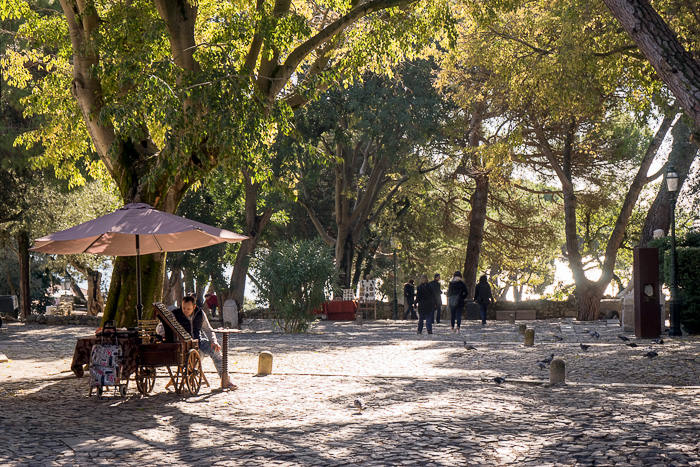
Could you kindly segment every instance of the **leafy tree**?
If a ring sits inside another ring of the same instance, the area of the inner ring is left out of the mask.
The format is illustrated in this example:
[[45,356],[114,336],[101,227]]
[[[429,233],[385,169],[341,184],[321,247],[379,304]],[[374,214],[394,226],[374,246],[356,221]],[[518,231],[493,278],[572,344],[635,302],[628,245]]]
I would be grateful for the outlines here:
[[329,248],[321,241],[300,240],[300,241],[279,242],[272,249],[260,251],[254,263],[257,278],[256,285],[259,291],[259,303],[268,305],[276,312],[280,326],[286,332],[305,332],[315,317],[313,311],[321,306],[326,299],[326,292],[330,291],[334,281],[335,269]]
[[[429,62],[417,61],[404,64],[399,68],[395,80],[371,74],[346,89],[329,92],[298,115],[295,122],[298,141],[294,147],[299,166],[299,201],[306,209],[320,235],[328,245],[335,249],[335,259],[342,287],[351,287],[359,275],[351,272],[362,236],[371,237],[370,228],[396,195],[400,195],[403,185],[434,169],[440,163],[433,158],[430,145],[439,140],[438,125],[446,108],[430,83],[431,66]],[[370,249],[370,243],[364,243],[363,248]]]
[[[415,0],[393,0],[301,2],[293,5],[289,0],[235,2],[168,0],[125,2],[98,1],[80,2],[61,0],[62,13],[42,16],[29,3],[15,1],[4,2],[0,15],[24,21],[19,33],[28,40],[3,63],[15,86],[34,86],[36,90],[25,102],[29,114],[44,116],[41,126],[21,139],[25,144],[40,143],[46,147],[40,162],[68,172],[93,149],[116,184],[124,202],[144,202],[173,213],[188,189],[219,165],[235,171],[253,168],[250,180],[264,179],[266,148],[285,127],[286,117],[340,76],[349,75],[370,64],[380,70],[411,46],[420,46],[446,18],[445,2],[419,2]],[[128,290],[134,282],[132,260],[120,257],[115,264],[105,316],[125,325],[135,320],[135,295]],[[142,261],[144,300],[154,299],[161,293],[165,256],[153,254]],[[25,64],[38,61],[50,72],[46,78],[36,80],[27,74]]]

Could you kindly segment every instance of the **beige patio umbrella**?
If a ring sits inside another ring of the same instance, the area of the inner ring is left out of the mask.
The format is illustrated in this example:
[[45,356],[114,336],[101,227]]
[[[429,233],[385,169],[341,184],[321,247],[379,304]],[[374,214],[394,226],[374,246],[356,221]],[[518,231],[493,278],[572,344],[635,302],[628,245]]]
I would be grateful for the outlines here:
[[147,204],[135,203],[126,205],[114,212],[64,230],[36,239],[31,251],[55,254],[68,254],[89,253],[112,256],[136,256],[137,272],[137,318],[141,319],[143,306],[141,302],[141,282],[140,255],[145,254],[190,250],[225,242],[234,243],[246,240],[246,236],[157,210]]

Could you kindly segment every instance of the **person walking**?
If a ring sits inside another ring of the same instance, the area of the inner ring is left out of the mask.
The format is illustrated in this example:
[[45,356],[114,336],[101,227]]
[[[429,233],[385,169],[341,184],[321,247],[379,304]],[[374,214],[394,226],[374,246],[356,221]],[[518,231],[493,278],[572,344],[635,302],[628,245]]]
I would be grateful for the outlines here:
[[486,324],[486,319],[487,309],[489,302],[493,303],[494,301],[492,294],[491,288],[488,282],[486,275],[482,275],[479,280],[475,288],[475,293],[474,298],[475,302],[479,305],[480,309],[480,313],[482,322],[482,326]]
[[450,309],[451,317],[451,324],[452,332],[460,334],[461,316],[465,300],[468,295],[468,289],[463,279],[460,271],[456,271],[453,276],[449,284],[447,293],[448,301],[448,305]]
[[417,319],[415,307],[415,288],[413,279],[409,279],[409,280],[404,286],[404,297],[405,309],[404,318],[405,320],[410,312],[411,319]]
[[422,274],[420,278],[420,284],[417,289],[416,297],[417,297],[419,320],[417,334],[422,334],[424,319],[428,335],[432,333],[433,314],[435,306],[435,295],[430,285],[426,274]]
[[441,297],[442,293],[440,282],[440,274],[435,274],[433,280],[429,282],[429,284],[435,296],[435,323],[440,323],[442,307],[442,301]]

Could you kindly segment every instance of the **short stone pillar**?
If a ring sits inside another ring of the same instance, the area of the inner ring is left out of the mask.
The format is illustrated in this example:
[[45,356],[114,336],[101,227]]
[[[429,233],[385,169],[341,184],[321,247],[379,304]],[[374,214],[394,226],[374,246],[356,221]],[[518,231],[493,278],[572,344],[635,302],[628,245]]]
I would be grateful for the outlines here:
[[259,359],[258,372],[257,376],[263,376],[271,374],[272,370],[273,356],[271,352],[267,351],[264,351],[259,354]]
[[513,312],[508,315],[508,322],[511,324],[515,324],[516,317],[516,313],[514,312]]
[[223,326],[226,328],[238,328],[238,310],[237,305],[235,301],[231,299],[225,301],[221,312],[222,314]]
[[565,361],[559,358],[554,358],[550,365],[550,384],[564,384],[566,379],[565,374]]
[[534,329],[526,329],[524,333],[524,345],[527,346],[533,346],[534,344],[535,334]]
[[358,310],[355,315],[356,319],[356,325],[362,326],[363,324],[363,312],[359,310]]
[[520,335],[524,335],[527,329],[527,325],[525,324],[520,324],[518,328],[518,334]]

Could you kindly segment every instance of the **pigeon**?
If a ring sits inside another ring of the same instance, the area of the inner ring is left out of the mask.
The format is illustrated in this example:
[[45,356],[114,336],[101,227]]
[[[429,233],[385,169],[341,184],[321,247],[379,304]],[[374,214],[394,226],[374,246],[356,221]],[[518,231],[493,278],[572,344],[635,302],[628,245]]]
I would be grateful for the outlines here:
[[585,351],[589,349],[590,345],[585,345],[587,344],[580,343],[580,348],[584,351]]
[[499,385],[505,382],[506,381],[505,377],[501,377],[500,376],[493,378],[492,381]]
[[652,343],[660,345],[663,345],[664,343],[663,339],[654,339],[653,338]]
[[630,340],[629,338],[621,334],[620,333],[617,337],[624,342],[629,342]]
[[541,370],[545,370],[547,367],[548,366],[544,363],[540,361],[536,363]]
[[354,401],[354,405],[355,407],[358,411],[358,413],[361,413],[366,407],[364,400],[361,398],[356,398]]
[[464,341],[464,348],[467,350],[477,350],[476,347],[473,346],[466,343],[468,342]]
[[564,339],[564,337],[560,335],[555,335],[553,336],[556,341],[563,341]]
[[626,346],[634,348],[638,347],[638,345],[637,344],[633,342],[630,342],[625,344]]
[[597,339],[598,338],[600,338],[600,334],[596,331],[589,331],[589,334],[593,337]]
[[554,358],[554,354],[549,355],[551,356],[545,358],[540,361],[538,361],[547,365],[551,363]]
[[645,357],[652,359],[659,355],[658,354],[656,351],[652,350],[644,354],[644,358]]

